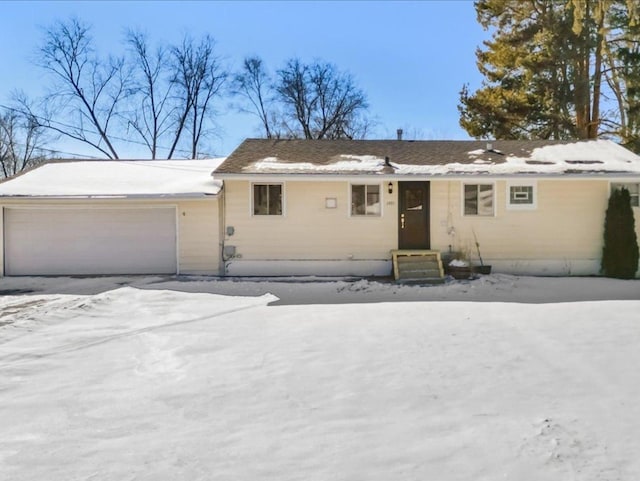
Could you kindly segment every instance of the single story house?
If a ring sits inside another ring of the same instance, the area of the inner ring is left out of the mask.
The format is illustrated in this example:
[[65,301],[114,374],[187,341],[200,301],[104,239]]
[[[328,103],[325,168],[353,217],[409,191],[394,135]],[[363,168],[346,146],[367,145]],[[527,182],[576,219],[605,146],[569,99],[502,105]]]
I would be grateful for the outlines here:
[[630,190],[640,239],[640,209],[638,205],[640,178],[640,157],[612,141],[414,141],[392,140],[287,140],[247,139],[215,170],[214,177],[224,183],[223,206],[221,212],[224,273],[232,275],[389,275],[392,268],[392,251],[429,250],[451,255],[461,252],[478,262],[478,246],[485,264],[491,264],[496,272],[544,275],[586,275],[599,274],[605,213],[611,189],[622,184]]
[[188,274],[217,275],[390,275],[397,253],[432,252],[444,255],[462,253],[477,263],[479,255],[498,272],[540,275],[592,275],[599,274],[605,212],[611,189],[623,185],[630,190],[640,239],[640,157],[611,141],[490,141],[314,140],[247,139],[226,159],[158,161],[72,161],[48,163],[0,184],[0,275]]
[[0,221],[0,266],[2,275],[183,274],[218,274],[220,270],[220,193],[222,184],[211,177],[211,173],[222,159],[187,161],[63,161],[51,162],[33,169],[0,184],[0,203],[2,210]]

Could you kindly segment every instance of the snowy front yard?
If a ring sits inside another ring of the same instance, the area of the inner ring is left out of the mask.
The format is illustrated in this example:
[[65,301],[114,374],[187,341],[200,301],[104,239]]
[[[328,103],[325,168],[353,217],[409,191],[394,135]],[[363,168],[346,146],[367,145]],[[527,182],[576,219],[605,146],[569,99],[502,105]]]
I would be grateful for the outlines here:
[[[640,474],[640,282],[597,279],[543,279],[490,276],[482,280],[435,287],[401,287],[364,281],[283,283],[236,281],[137,279],[1,279],[0,318],[0,479],[23,480],[447,480],[639,480]],[[543,303],[544,299],[558,300],[562,287],[566,302]],[[265,289],[288,301],[282,306]],[[479,297],[497,302],[464,302]],[[444,302],[407,302],[423,298]],[[394,298],[404,302],[374,302]]]

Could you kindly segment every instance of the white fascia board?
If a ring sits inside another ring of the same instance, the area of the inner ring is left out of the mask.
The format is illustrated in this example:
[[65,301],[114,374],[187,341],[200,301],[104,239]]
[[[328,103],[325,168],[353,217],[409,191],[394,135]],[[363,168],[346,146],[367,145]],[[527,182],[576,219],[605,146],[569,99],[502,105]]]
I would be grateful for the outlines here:
[[217,200],[220,194],[213,194],[196,193],[192,194],[156,194],[112,195],[69,195],[65,196],[57,195],[18,195],[0,196],[0,201],[18,201],[41,200],[105,200],[109,201],[114,200],[201,200]]
[[273,173],[265,174],[215,174],[215,178],[219,180],[243,180],[265,182],[316,181],[325,182],[346,181],[350,182],[366,180],[383,182],[396,181],[409,181],[468,180],[479,179],[486,181],[504,180],[513,179],[570,180],[626,179],[639,177],[637,173],[604,172],[592,173],[548,174],[533,173],[511,174],[483,174],[479,173],[467,174],[423,175],[418,174],[404,175],[374,174],[277,174]]

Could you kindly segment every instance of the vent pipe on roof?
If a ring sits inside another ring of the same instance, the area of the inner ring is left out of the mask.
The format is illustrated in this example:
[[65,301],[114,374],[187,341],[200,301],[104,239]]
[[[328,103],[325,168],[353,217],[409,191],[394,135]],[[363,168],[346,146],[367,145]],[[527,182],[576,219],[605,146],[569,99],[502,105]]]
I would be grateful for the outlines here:
[[385,156],[385,165],[391,167],[392,167],[391,162],[390,164],[390,160],[388,156]]
[[397,140],[401,141],[402,139],[403,133],[403,129],[397,129]]
[[491,152],[493,150],[493,146],[492,142],[488,141],[486,145],[486,151]]

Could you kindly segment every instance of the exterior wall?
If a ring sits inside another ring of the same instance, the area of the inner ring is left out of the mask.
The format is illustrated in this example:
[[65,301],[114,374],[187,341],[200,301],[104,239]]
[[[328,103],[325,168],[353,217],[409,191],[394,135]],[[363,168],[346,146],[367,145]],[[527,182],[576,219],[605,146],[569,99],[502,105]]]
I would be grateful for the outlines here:
[[[595,275],[599,273],[603,236],[604,220],[610,189],[608,180],[555,179],[537,181],[537,207],[531,210],[511,210],[507,208],[507,180],[496,180],[494,189],[495,217],[463,216],[463,181],[431,181],[431,230],[432,248],[445,252],[454,251],[467,251],[474,262],[478,261],[474,237],[475,232],[485,264],[491,264],[494,271],[500,272],[549,275]],[[640,209],[634,208],[637,229],[640,240]],[[479,178],[470,181],[484,183]]]
[[[388,275],[391,271],[390,250],[397,248],[397,222],[396,187],[393,194],[387,193],[387,182],[381,182],[382,216],[350,217],[350,182],[330,182],[291,181],[283,183],[283,216],[253,216],[251,201],[251,181],[226,181],[224,189],[225,203],[224,228],[233,227],[233,235],[225,237],[225,246],[235,246],[237,256],[226,259],[226,274],[237,275]],[[327,208],[325,204],[326,198],[336,198],[337,208]]]
[[217,275],[221,273],[220,221],[219,200],[209,200],[207,201],[184,201],[178,202],[178,255],[180,270],[180,274],[207,275]]
[[[390,251],[398,247],[397,181],[393,183],[393,194],[387,192],[387,181],[381,181],[382,216],[350,217],[350,183],[346,181],[291,181],[283,183],[283,216],[253,216],[251,202],[251,183],[247,181],[225,181],[223,202],[216,198],[187,200],[151,199],[2,199],[0,207],[79,207],[88,208],[140,206],[175,206],[178,226],[178,261],[180,274],[211,275],[225,274],[236,275],[387,275],[391,272]],[[495,216],[463,216],[462,180],[431,180],[431,247],[444,252],[466,250],[476,263],[475,232],[485,264],[492,264],[494,272],[552,275],[590,275],[599,273],[605,212],[610,189],[608,180],[582,180],[549,179],[536,181],[536,208],[531,210],[511,210],[507,208],[507,180],[495,180]],[[234,246],[237,253],[221,262],[221,247],[223,240],[226,246]],[[634,207],[637,234],[640,240],[640,208]],[[0,273],[4,265],[3,235],[0,235]],[[325,198],[336,198],[337,208],[326,208]],[[223,234],[227,227],[233,227],[233,235]],[[0,215],[0,233],[5,228]]]
[[[151,199],[59,199],[55,200],[41,199],[1,199],[0,208],[9,207],[43,208],[47,207],[56,208],[69,207],[95,209],[108,207],[115,208],[171,206],[176,207],[177,223],[178,229],[177,250],[179,274],[212,275],[218,275],[220,271],[220,252],[219,203],[218,198],[187,200]],[[4,276],[4,235],[3,216],[0,216],[0,224],[2,235],[0,235],[0,273]]]
[[[346,181],[289,181],[284,183],[283,216],[252,216],[251,181],[227,181],[225,185],[225,212],[223,216],[223,228],[233,227],[233,234],[224,236],[224,245],[235,247],[235,255],[225,257],[225,273],[229,275],[387,275],[391,272],[390,251],[398,247],[398,183],[393,181],[393,194],[387,192],[388,180],[380,182],[383,208],[381,217],[350,217],[350,183]],[[510,210],[507,205],[507,179],[487,180],[471,178],[467,182],[494,183],[495,216],[463,216],[463,180],[431,180],[431,247],[444,253],[465,250],[473,262],[478,263],[474,232],[477,238],[485,264],[492,264],[494,272],[539,275],[599,275],[604,221],[610,186],[609,179],[534,179],[536,204],[533,210]],[[325,208],[327,197],[337,199],[337,209]],[[640,209],[635,207],[637,236],[640,240]]]

